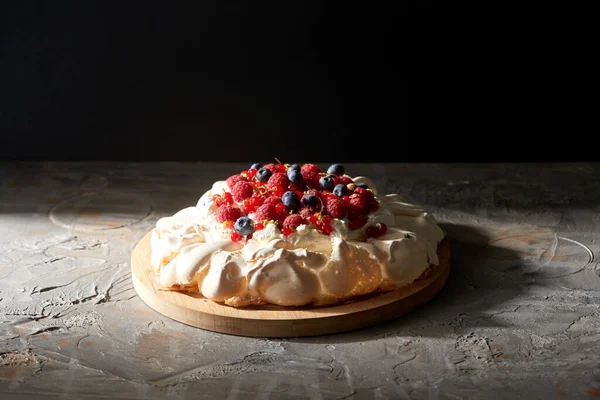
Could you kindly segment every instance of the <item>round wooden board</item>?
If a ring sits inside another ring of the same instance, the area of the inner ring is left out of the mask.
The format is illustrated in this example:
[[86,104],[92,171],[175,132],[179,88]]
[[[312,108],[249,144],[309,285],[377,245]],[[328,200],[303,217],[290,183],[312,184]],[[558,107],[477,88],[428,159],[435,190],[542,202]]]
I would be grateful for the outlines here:
[[244,336],[263,337],[292,337],[311,336],[343,332],[369,326],[396,318],[431,300],[442,288],[448,279],[450,268],[450,249],[446,241],[439,247],[440,265],[432,270],[427,279],[417,281],[411,286],[390,292],[366,296],[356,301],[330,306],[293,307],[265,306],[236,308],[217,303],[194,293],[161,290],[156,288],[153,272],[150,263],[150,231],[137,245],[132,254],[132,278],[134,287],[140,298],[154,310],[174,320],[196,327],[217,332]]

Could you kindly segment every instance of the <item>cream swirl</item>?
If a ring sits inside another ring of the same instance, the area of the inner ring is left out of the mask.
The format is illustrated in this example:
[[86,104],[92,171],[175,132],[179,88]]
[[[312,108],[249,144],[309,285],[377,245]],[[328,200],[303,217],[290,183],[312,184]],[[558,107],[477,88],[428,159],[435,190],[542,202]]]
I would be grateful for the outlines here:
[[[284,236],[275,224],[269,224],[245,243],[230,241],[228,230],[216,220],[216,208],[212,201],[213,194],[222,192],[227,187],[224,181],[217,181],[199,200],[196,206],[183,209],[171,217],[161,218],[152,233],[151,245],[152,251],[151,260],[159,285],[164,288],[184,287],[194,288],[206,298],[236,306],[269,303],[285,306],[335,303],[351,297],[411,284],[431,265],[438,265],[437,247],[445,235],[434,217],[418,206],[407,203],[397,194],[378,195],[373,181],[365,177],[355,177],[354,181],[368,184],[379,202],[379,210],[368,215],[368,222],[360,229],[350,231],[348,219],[333,219],[331,235],[324,235],[308,224],[298,226],[294,233]],[[366,239],[365,230],[376,223],[385,223],[388,228],[383,236]]]

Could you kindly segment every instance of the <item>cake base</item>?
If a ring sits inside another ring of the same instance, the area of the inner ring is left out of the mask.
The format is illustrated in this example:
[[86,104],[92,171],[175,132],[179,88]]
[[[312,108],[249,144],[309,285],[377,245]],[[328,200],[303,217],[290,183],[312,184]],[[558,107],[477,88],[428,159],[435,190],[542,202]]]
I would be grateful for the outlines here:
[[285,307],[270,305],[235,308],[204,298],[201,294],[176,291],[167,291],[156,288],[154,275],[150,262],[151,249],[149,232],[136,246],[132,254],[131,264],[133,285],[140,298],[152,309],[174,320],[196,327],[217,332],[243,336],[262,337],[294,337],[311,336],[336,333],[367,327],[396,318],[431,300],[442,288],[448,279],[450,268],[450,249],[446,240],[440,246],[438,250],[440,265],[432,270],[426,279],[419,280],[410,286],[389,292],[363,296],[341,304],[324,306]]

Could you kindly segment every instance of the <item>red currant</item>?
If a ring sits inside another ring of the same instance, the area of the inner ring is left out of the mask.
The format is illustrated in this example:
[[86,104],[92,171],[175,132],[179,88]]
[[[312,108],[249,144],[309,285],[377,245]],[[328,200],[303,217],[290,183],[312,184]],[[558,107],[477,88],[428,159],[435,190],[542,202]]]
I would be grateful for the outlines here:
[[288,236],[293,232],[291,228],[287,227],[283,227],[285,228],[282,228],[282,232],[284,236]]
[[231,235],[231,240],[234,242],[238,242],[242,239],[242,235],[241,235],[237,232],[233,232]]

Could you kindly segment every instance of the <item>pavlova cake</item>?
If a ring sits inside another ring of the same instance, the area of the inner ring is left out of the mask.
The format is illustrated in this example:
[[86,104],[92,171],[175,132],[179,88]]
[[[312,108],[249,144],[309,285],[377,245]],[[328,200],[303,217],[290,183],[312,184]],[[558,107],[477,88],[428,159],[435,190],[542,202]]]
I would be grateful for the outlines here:
[[159,219],[151,235],[151,262],[158,287],[167,290],[181,290],[199,293],[207,299],[233,306],[272,304],[283,306],[323,305],[346,301],[362,295],[393,290],[413,283],[439,264],[438,249],[445,236],[434,217],[418,206],[406,203],[398,194],[380,194],[371,180],[363,176],[349,177],[342,165],[334,164],[324,171],[318,165],[254,164],[250,168],[214,184],[199,200],[196,206],[186,208],[169,217]]

